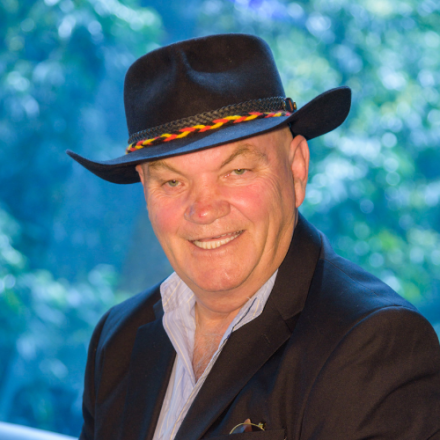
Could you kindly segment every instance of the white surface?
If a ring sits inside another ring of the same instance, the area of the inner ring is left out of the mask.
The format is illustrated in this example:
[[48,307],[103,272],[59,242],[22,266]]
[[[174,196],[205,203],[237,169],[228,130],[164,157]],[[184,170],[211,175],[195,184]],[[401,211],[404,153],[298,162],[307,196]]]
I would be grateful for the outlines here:
[[76,438],[68,436],[23,426],[0,422],[0,440],[72,440]]

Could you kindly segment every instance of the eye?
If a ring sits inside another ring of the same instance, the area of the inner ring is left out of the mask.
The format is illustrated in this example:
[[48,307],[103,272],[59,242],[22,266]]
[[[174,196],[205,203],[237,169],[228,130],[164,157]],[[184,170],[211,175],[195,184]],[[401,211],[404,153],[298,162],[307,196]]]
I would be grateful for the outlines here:
[[233,173],[236,175],[242,175],[248,170],[244,169],[236,169],[232,171],[234,172]]
[[171,181],[167,181],[166,184],[171,187],[177,187],[179,183],[179,181],[175,180],[169,180]]

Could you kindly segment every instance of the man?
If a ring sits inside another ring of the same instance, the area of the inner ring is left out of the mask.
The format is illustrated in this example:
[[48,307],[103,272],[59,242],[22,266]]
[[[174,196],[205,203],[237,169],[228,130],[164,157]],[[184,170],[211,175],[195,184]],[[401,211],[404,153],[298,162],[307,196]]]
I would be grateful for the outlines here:
[[295,102],[286,97],[268,45],[254,36],[235,34],[189,40],[153,51],[136,61],[128,71],[125,84],[125,106],[130,137],[126,155],[107,162],[94,162],[70,152],[73,158],[100,177],[116,183],[142,182],[151,224],[175,272],[167,280],[111,309],[98,324],[91,342],[85,382],[83,439],[223,439],[232,434],[244,439],[440,439],[440,348],[434,330],[416,310],[381,281],[334,254],[325,237],[297,213],[306,193],[309,156],[307,141],[341,125],[350,108],[350,90],[344,87],[327,91],[297,111]]

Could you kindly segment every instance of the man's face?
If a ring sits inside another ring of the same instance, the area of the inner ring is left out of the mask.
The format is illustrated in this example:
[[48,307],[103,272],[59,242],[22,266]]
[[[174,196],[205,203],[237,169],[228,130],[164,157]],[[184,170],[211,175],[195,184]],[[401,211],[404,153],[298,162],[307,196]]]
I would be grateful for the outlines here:
[[155,233],[175,271],[196,294],[247,292],[250,297],[273,274],[284,258],[290,243],[296,217],[297,208],[303,201],[307,176],[308,152],[306,140],[299,136],[293,140],[288,127],[268,133],[205,150],[152,162],[147,162],[137,166],[143,185],[150,220]]

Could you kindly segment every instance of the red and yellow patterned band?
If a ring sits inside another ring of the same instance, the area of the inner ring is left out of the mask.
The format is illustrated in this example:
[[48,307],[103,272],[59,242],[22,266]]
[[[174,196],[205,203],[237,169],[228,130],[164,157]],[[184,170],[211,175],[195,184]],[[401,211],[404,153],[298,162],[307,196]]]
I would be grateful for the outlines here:
[[191,134],[200,133],[221,128],[235,124],[246,122],[258,119],[276,117],[289,116],[293,113],[285,111],[278,111],[274,112],[250,112],[244,115],[232,115],[213,120],[209,125],[201,125],[201,124],[189,127],[182,128],[173,133],[165,133],[159,136],[154,137],[150,139],[145,139],[134,142],[129,145],[126,150],[126,153],[133,152],[143,148],[186,137]]

